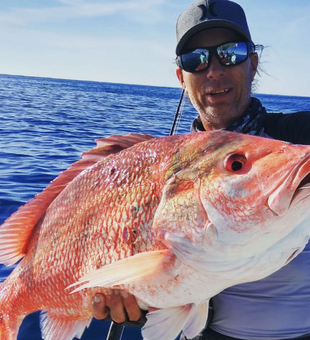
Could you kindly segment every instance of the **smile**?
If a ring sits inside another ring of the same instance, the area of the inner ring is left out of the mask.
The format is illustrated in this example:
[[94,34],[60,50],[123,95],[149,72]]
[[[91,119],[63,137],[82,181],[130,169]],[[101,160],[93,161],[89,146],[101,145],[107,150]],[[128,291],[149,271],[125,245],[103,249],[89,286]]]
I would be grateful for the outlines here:
[[208,95],[221,95],[225,94],[229,92],[229,89],[224,89],[224,90],[212,92],[209,92]]

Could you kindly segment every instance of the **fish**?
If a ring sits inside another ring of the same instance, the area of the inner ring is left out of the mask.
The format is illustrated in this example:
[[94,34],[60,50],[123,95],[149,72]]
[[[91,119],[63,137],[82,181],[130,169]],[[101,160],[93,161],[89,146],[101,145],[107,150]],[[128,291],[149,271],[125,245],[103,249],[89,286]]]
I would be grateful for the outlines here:
[[132,134],[125,136],[112,136],[97,140],[97,146],[82,155],[82,159],[63,172],[40,193],[14,213],[0,227],[0,262],[8,266],[16,266],[0,287],[0,340],[15,340],[24,317],[32,312],[41,311],[41,337],[47,340],[70,340],[75,337],[80,338],[92,319],[92,299],[96,293],[110,294],[111,289],[121,289],[134,295],[141,309],[149,310],[146,323],[141,331],[145,340],[174,340],[182,330],[188,338],[194,337],[204,328],[208,314],[209,299],[232,285],[259,280],[278,270],[294,259],[304,248],[310,237],[310,146],[294,145],[276,140],[224,131],[213,131],[158,138],[147,135]]

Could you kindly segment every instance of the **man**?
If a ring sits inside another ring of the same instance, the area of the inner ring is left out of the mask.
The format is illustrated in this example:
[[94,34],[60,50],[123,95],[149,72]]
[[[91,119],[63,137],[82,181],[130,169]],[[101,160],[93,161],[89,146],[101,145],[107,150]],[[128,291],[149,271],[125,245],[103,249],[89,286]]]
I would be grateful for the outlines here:
[[[300,144],[310,144],[310,112],[299,112],[288,115],[277,113],[268,114],[258,99],[252,97],[251,88],[258,66],[258,56],[247,23],[243,9],[237,4],[228,0],[198,0],[187,8],[179,17],[177,23],[177,45],[176,50],[177,76],[188,98],[199,114],[190,129],[194,132],[222,129],[272,138]],[[197,339],[219,340],[254,339],[310,339],[310,244],[303,252],[284,268],[263,280],[231,287],[212,299],[214,312],[208,326]],[[143,318],[133,296],[118,292],[110,297],[105,305],[103,295],[95,296],[98,303],[94,303],[94,315],[99,318],[104,318],[110,313],[111,318],[119,323],[127,320],[136,321]],[[235,51],[235,62],[228,59],[224,61],[221,56],[231,55]],[[207,57],[202,64],[200,57],[202,51]]]

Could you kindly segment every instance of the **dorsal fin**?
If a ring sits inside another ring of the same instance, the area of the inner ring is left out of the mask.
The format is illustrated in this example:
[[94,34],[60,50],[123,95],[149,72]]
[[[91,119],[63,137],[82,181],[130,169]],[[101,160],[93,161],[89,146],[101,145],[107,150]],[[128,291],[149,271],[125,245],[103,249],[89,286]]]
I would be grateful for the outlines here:
[[108,156],[119,152],[138,143],[154,138],[155,137],[148,135],[131,134],[124,136],[113,135],[109,137],[96,140],[97,146],[82,154],[82,159],[74,163],[65,171],[60,173],[58,177],[51,182],[42,192],[38,194],[26,204],[22,206],[5,221],[0,227],[0,262],[8,266],[12,265],[22,258],[25,254],[26,247],[32,231],[48,207],[52,202],[76,176],[78,176],[82,171]]
[[119,152],[124,149],[126,149],[138,143],[146,141],[154,138],[155,137],[150,135],[144,134],[139,134],[131,133],[125,136],[121,135],[112,135],[107,138],[96,139],[97,146],[94,148],[87,151],[82,154],[82,158],[85,162],[89,161],[93,164],[105,157],[111,154],[115,154]]

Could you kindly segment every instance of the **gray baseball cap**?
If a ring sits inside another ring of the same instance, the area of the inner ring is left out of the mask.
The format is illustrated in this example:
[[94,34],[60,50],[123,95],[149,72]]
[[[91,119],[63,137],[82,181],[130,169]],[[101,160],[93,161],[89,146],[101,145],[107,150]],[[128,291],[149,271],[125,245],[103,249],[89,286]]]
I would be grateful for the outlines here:
[[230,28],[238,33],[247,41],[252,41],[245,14],[241,6],[233,1],[227,0],[198,0],[189,6],[185,11],[181,13],[177,21],[176,28],[177,42],[176,51],[176,55],[180,55],[185,44],[193,35],[204,29],[221,27],[226,28]]

